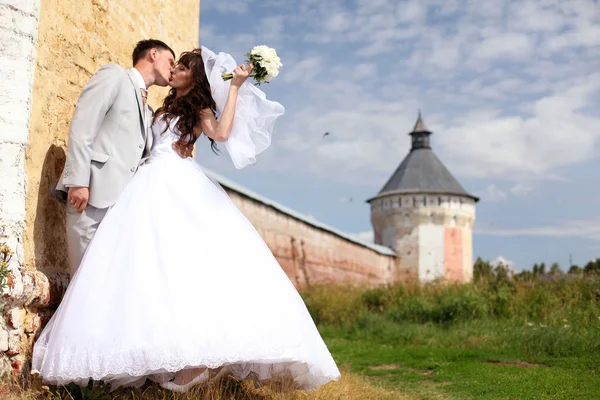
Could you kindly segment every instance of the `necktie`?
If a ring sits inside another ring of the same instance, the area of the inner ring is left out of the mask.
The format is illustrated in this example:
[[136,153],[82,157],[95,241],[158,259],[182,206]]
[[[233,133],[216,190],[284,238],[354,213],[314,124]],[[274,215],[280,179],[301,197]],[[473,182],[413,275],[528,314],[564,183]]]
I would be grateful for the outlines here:
[[142,100],[145,107],[146,103],[147,105],[147,97],[148,91],[146,89],[142,88],[140,88]]

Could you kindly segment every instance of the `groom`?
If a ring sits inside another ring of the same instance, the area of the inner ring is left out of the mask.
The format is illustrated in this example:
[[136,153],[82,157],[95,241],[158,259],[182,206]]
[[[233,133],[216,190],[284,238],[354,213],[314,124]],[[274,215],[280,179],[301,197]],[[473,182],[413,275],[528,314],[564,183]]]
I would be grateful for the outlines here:
[[85,251],[107,211],[116,201],[141,164],[149,157],[152,143],[151,123],[152,111],[146,103],[148,88],[153,85],[167,87],[175,62],[175,55],[172,49],[162,41],[151,39],[138,42],[132,54],[134,68],[128,69],[110,63],[100,68],[84,87],[79,99],[71,122],[65,167],[56,189],[67,202],[66,230],[70,275],[74,275],[83,257]]

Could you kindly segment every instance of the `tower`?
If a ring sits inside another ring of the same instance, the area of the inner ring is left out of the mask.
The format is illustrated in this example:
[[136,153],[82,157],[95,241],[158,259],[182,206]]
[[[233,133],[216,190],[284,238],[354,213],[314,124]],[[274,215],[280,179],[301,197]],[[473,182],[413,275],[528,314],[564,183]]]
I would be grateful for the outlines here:
[[464,189],[434,153],[431,147],[431,133],[427,128],[420,113],[413,129],[410,133],[412,145],[410,151],[378,194],[367,201],[371,207],[371,222],[373,227],[375,243],[387,246],[395,250],[400,260],[400,269],[422,282],[430,281],[441,278],[445,281],[456,282],[469,282],[473,275],[472,230],[475,219],[475,205],[479,199],[468,193]]

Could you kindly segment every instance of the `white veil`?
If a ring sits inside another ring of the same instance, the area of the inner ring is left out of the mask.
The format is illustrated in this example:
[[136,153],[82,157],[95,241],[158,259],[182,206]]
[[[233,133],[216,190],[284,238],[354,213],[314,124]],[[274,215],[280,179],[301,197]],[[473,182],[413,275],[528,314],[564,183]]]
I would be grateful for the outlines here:
[[[270,146],[272,133],[276,119],[284,113],[284,107],[279,103],[265,99],[266,95],[251,82],[250,78],[240,87],[236,107],[234,121],[229,139],[224,144],[236,168],[240,169],[256,162],[256,156]],[[202,45],[201,51],[206,73],[216,105],[216,117],[220,120],[228,96],[231,80],[224,82],[220,74],[232,72],[238,65],[231,55],[222,52],[217,55]]]

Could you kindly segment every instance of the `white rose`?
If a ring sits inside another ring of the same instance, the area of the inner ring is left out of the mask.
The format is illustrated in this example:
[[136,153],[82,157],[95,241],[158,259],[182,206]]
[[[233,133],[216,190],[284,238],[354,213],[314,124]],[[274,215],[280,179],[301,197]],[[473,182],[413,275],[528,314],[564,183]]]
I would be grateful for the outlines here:
[[278,69],[271,65],[269,65],[266,69],[269,76],[276,77],[278,74]]
[[264,45],[259,45],[261,46],[256,46],[251,50],[251,54],[253,55],[257,55],[261,56],[265,54],[268,50],[268,47]]

